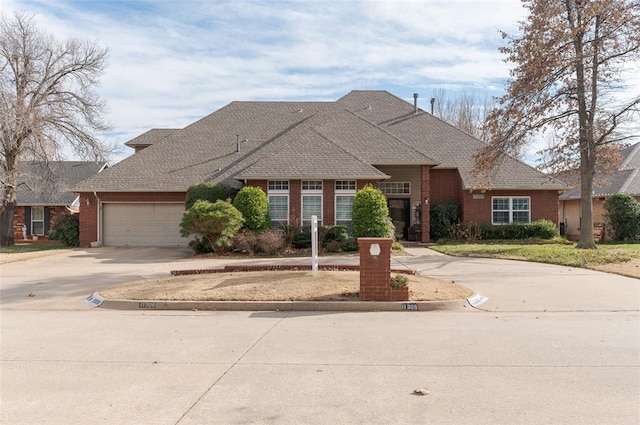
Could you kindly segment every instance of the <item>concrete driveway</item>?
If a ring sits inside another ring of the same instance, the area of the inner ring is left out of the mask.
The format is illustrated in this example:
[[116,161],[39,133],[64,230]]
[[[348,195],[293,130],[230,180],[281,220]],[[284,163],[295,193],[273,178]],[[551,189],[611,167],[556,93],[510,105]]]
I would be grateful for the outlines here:
[[[393,257],[393,267],[404,267],[417,270],[420,274],[461,283],[489,299],[477,308],[489,311],[640,311],[640,280],[611,274],[575,268],[507,260],[450,257],[425,248],[410,248],[406,251],[412,255]],[[188,249],[160,248],[125,248],[103,247],[91,249],[85,249],[1,265],[0,306],[5,309],[90,309],[83,300],[93,293],[113,284],[157,276],[167,276],[171,270],[210,268],[237,263],[267,264],[272,263],[285,264],[310,263],[310,259],[298,258],[264,259],[206,258],[194,259]],[[320,263],[358,264],[357,256],[321,257]],[[466,301],[452,305],[453,310],[471,308]]]
[[[459,281],[490,298],[476,309],[459,302],[450,311],[345,313],[301,312],[125,311],[90,308],[83,298],[107,285],[123,281],[167,274],[169,270],[213,267],[226,260],[194,260],[186,250],[98,248],[62,254],[0,266],[0,423],[15,425],[49,424],[70,425],[93,423],[120,425],[258,424],[409,424],[630,425],[640,424],[640,329],[638,307],[638,280],[599,273],[518,262],[449,258],[421,248],[411,251],[415,256],[397,257],[393,261],[432,276]],[[421,387],[431,392],[425,396],[413,395]],[[358,261],[353,257],[340,257],[339,261]]]

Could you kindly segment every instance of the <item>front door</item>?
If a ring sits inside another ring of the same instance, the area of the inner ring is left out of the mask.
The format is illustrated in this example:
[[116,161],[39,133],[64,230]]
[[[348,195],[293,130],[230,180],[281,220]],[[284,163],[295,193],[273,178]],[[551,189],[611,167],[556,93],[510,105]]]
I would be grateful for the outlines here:
[[411,224],[410,221],[410,199],[406,198],[389,198],[388,201],[389,214],[395,227],[396,239],[401,240],[407,240],[409,228]]

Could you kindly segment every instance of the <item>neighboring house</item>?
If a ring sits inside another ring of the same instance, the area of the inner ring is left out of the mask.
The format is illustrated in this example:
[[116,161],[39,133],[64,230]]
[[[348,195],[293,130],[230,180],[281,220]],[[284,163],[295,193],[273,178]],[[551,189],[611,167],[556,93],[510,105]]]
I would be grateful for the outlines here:
[[524,223],[544,218],[558,222],[558,192],[566,188],[564,184],[515,159],[507,158],[493,176],[490,189],[479,189],[472,178],[473,156],[483,143],[417,107],[417,95],[413,105],[385,91],[353,91],[334,102],[233,102],[183,129],[151,130],[126,143],[137,150],[135,154],[75,187],[80,196],[80,244],[87,245],[94,241],[108,245],[186,245],[189,240],[180,236],[179,229],[187,187],[203,181],[223,182],[238,188],[249,185],[261,187],[267,194],[273,224],[305,225],[316,214],[323,225],[350,225],[352,202],[357,190],[368,184],[376,185],[387,196],[391,215],[400,237],[408,237],[411,228],[419,241],[429,242],[429,206],[435,202],[458,202],[463,220],[499,224],[515,222]]
[[[622,158],[622,162],[617,171],[610,175],[595,175],[592,193],[593,217],[593,224],[605,223],[604,213],[605,215],[604,202],[610,195],[618,193],[630,194],[640,201],[640,142],[620,151]],[[579,240],[581,223],[580,201],[581,197],[580,187],[563,192],[560,197],[559,220],[564,226],[566,238]],[[601,237],[605,238],[606,228]]]
[[101,171],[106,165],[105,163],[70,161],[30,162],[25,161],[19,164],[19,179],[16,197],[17,201],[13,224],[14,232],[14,240],[32,239],[45,239],[48,232],[54,224],[58,214],[78,212],[78,196],[69,190],[69,188]]

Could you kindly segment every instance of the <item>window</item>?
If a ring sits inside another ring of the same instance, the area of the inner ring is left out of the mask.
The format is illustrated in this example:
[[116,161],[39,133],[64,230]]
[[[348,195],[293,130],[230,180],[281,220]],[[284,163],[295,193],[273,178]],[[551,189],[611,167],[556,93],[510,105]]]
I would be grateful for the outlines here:
[[44,235],[44,207],[40,206],[35,206],[31,208],[31,234],[36,235]]
[[335,224],[344,226],[350,230],[351,228],[353,203],[355,197],[357,185],[355,180],[337,180],[335,183],[335,189],[336,193],[335,200]]
[[356,181],[354,180],[336,180],[335,183],[335,190],[338,191],[347,191],[351,192],[351,191],[355,193],[356,189]]
[[302,190],[303,192],[312,191],[319,191],[321,192],[323,187],[322,185],[322,181],[314,180],[312,181],[302,181]]
[[382,182],[377,184],[377,188],[385,195],[396,195],[400,194],[405,195],[410,195],[411,191],[410,182]]
[[278,228],[288,224],[288,219],[289,199],[288,195],[269,195],[268,199],[269,205],[269,211],[273,228]]
[[279,228],[289,223],[289,181],[273,180],[275,181],[268,181],[268,195],[269,211],[273,228]]
[[321,180],[311,180],[307,181],[303,180],[301,184],[302,197],[301,201],[302,213],[302,226],[310,226],[312,216],[316,215],[318,219],[318,224],[321,225],[322,221],[322,200],[323,186]]
[[311,226],[311,219],[313,215],[316,215],[318,219],[318,224],[320,227],[322,220],[322,195],[302,195],[302,222],[303,226]]
[[353,202],[355,195],[336,195],[335,212],[335,224],[345,226],[350,229],[351,225],[352,217]]
[[287,191],[288,193],[289,187],[289,181],[281,181],[276,180],[272,181],[268,181],[268,190],[269,192],[276,191]]
[[530,197],[492,197],[492,224],[525,224],[530,223]]

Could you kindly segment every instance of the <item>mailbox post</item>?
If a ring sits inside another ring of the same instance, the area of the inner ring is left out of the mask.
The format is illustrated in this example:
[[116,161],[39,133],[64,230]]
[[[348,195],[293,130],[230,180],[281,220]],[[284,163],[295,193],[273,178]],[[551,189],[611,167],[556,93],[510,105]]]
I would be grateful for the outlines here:
[[393,240],[389,238],[358,238],[360,265],[360,301],[404,301],[408,300],[408,287],[392,288],[390,284],[391,274],[391,247]]

